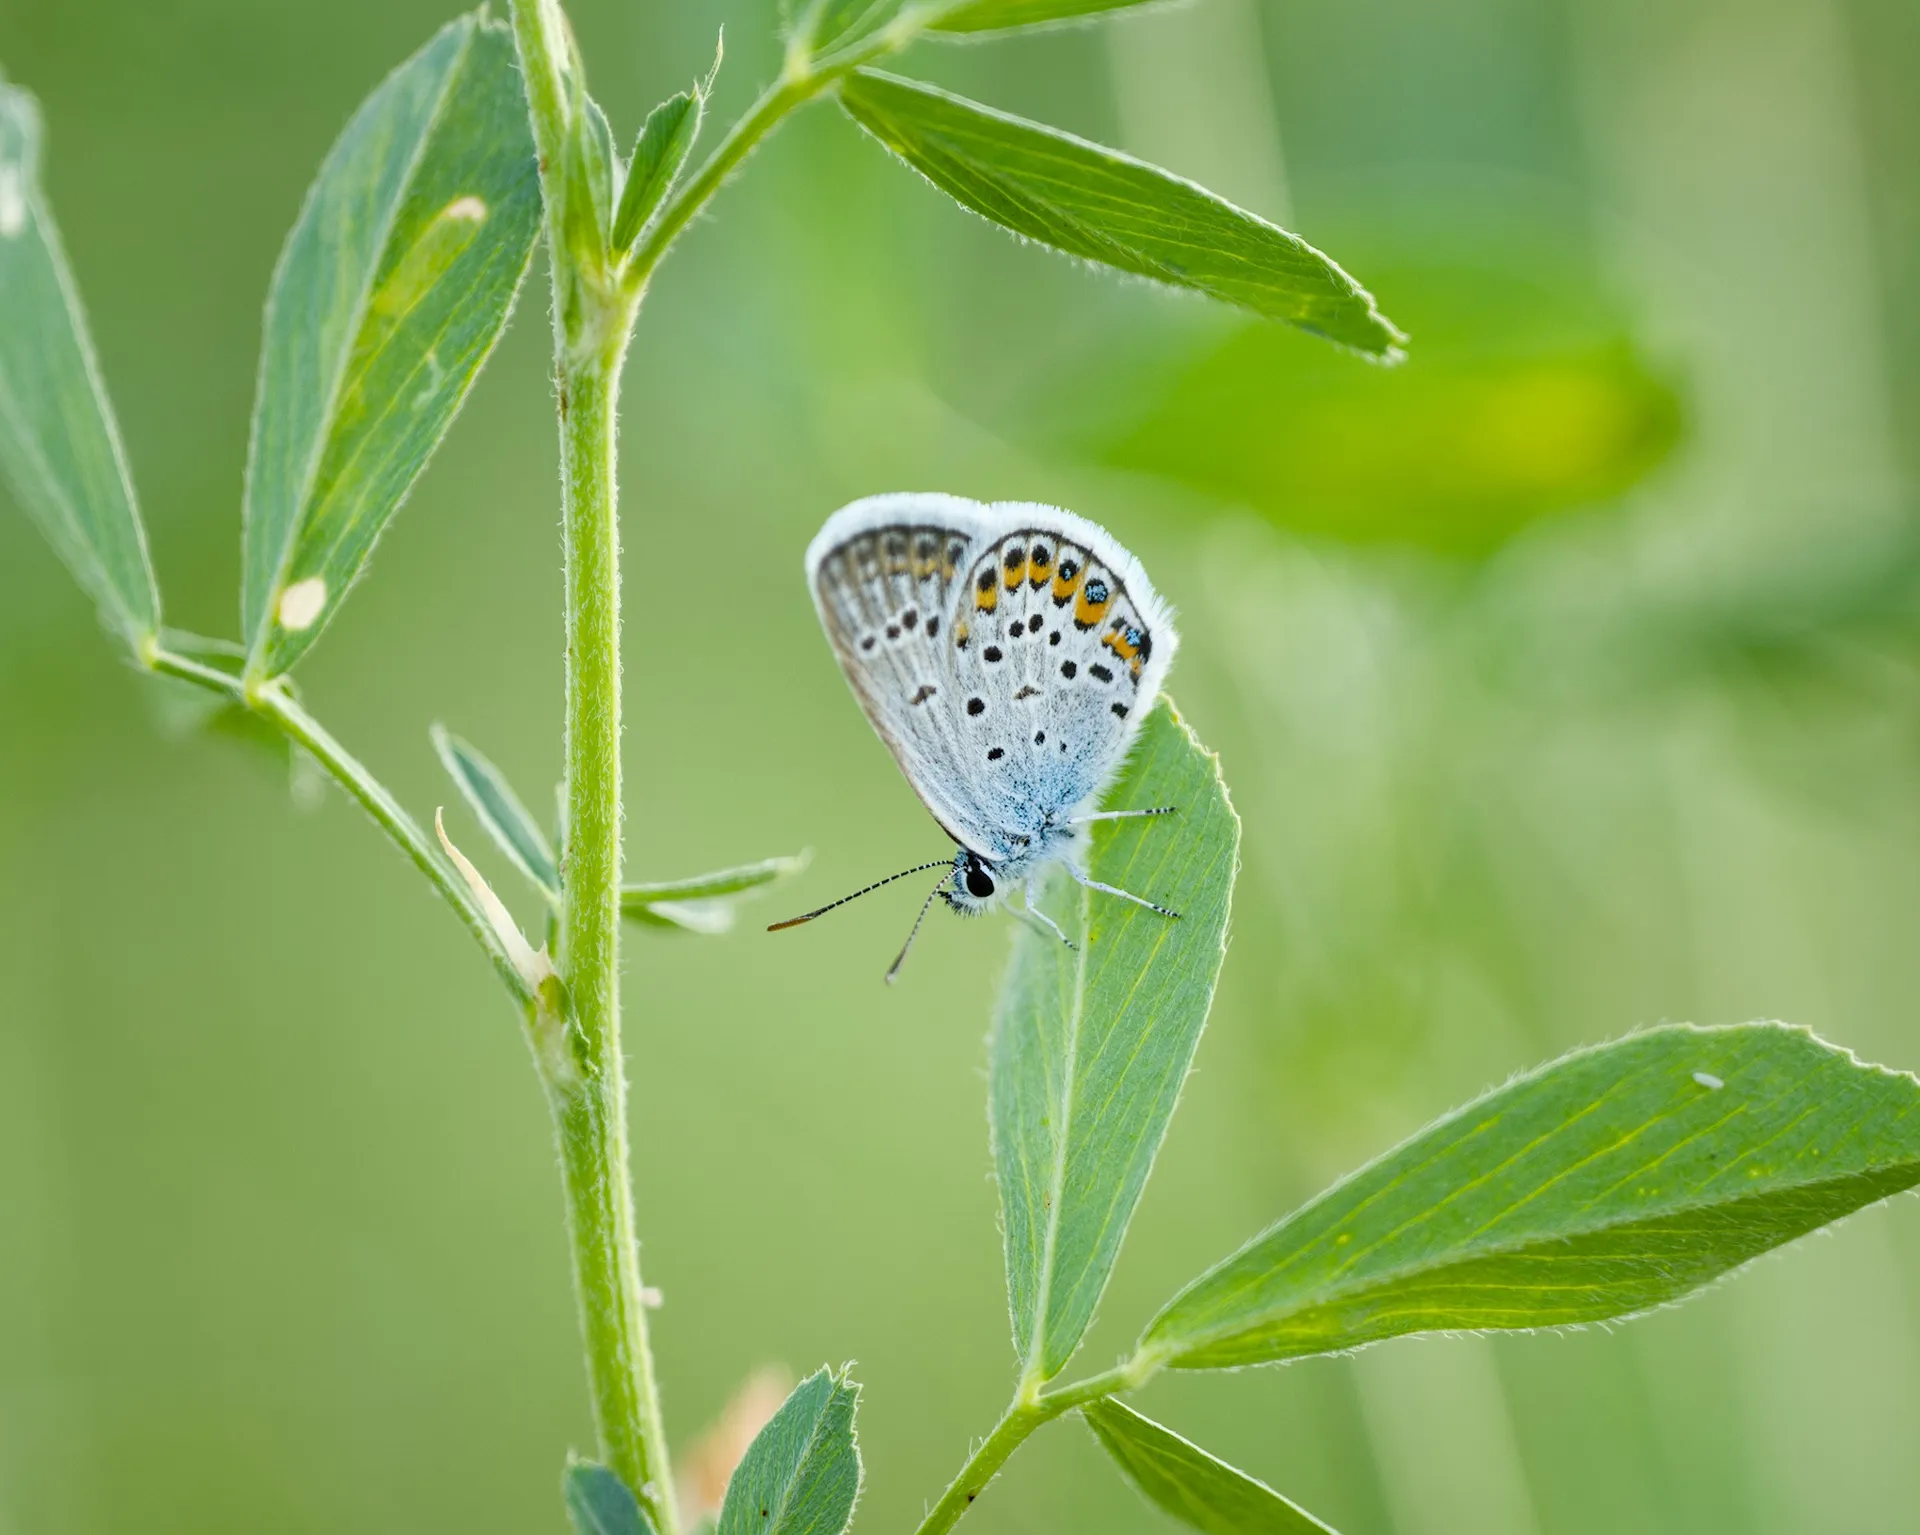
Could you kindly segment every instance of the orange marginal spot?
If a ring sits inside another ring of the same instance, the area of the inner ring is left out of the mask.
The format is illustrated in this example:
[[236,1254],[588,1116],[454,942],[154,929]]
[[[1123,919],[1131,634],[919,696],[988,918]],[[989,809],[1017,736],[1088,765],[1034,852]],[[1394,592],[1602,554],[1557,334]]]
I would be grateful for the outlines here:
[[1054,579],[1052,594],[1057,603],[1065,601],[1076,592],[1085,578],[1085,563],[1083,559],[1063,551]]
[[998,595],[998,585],[995,579],[993,566],[989,565],[981,570],[975,580],[976,597],[975,602],[976,609],[981,612],[992,612],[997,605]]
[[1051,552],[1044,544],[1036,544],[1032,549],[1029,556],[1030,584],[1036,590],[1044,586],[1048,580]]
[[953,626],[953,636],[956,646],[964,647],[970,635],[970,624],[963,618]]
[[1074,621],[1080,628],[1089,628],[1099,621],[1106,613],[1112,602],[1112,593],[1109,585],[1106,599],[1098,603],[1090,602],[1084,584],[1075,601],[1074,614]]
[[1138,647],[1129,641],[1127,627],[1122,625],[1108,632],[1103,638],[1102,643],[1115,652],[1122,660],[1133,661],[1138,654]]
[[1027,562],[1024,549],[1012,551],[1018,558],[1010,558],[1005,567],[1004,581],[1006,590],[1011,592],[1017,589],[1025,578]]

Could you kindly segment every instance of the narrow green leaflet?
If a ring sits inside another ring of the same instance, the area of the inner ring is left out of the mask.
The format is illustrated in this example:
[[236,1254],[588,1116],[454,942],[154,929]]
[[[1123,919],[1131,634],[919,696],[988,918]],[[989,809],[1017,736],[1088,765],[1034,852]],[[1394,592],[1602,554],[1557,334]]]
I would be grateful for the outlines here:
[[1080,1410],[1089,1427],[1139,1491],[1168,1514],[1209,1535],[1334,1535],[1333,1530],[1259,1481],[1245,1474],[1176,1434],[1110,1398],[1088,1404]]
[[701,93],[684,90],[656,106],[647,118],[634,148],[612,233],[612,247],[617,253],[631,249],[650,217],[674,187],[699,131],[704,105]]
[[385,81],[361,107],[331,151],[284,249],[270,289],[245,494],[242,618],[254,674],[284,672],[322,632],[391,517],[448,427],[507,319],[538,229],[541,207],[535,159],[511,37],[505,28],[466,17],[451,23]]
[[1299,327],[1385,361],[1398,361],[1405,337],[1379,313],[1371,296],[1334,262],[1301,239],[1176,176],[1056,129],[986,108],[933,87],[863,69],[850,76],[839,90],[842,107],[868,132],[951,197],[997,224],[1062,252],[1170,285],[1195,290]]
[[728,932],[733,927],[739,895],[765,887],[801,871],[809,860],[804,855],[774,858],[677,881],[632,884],[622,888],[622,912],[628,918],[647,926],[712,935]]
[[1403,1334],[1436,1330],[1524,1329],[1589,1323],[1636,1314],[1676,1299],[1768,1250],[1920,1181],[1920,1081],[1863,1063],[1805,1031],[1773,1023],[1721,1028],[1663,1027],[1573,1054],[1518,1079],[1448,1116],[1265,1232],[1177,1296],[1149,1326],[1141,1350],[1176,1368],[1242,1366],[1340,1350]]
[[1105,13],[1139,7],[1155,0],[962,0],[955,8],[941,15],[932,24],[933,31],[968,34],[990,32],[1086,20]]
[[845,1374],[821,1369],[800,1384],[754,1440],[730,1478],[716,1535],[838,1535],[849,1526],[863,1477],[853,1428],[858,1388]]
[[0,80],[0,470],[21,505],[98,608],[104,623],[137,647],[158,629],[160,604],[125,458],[71,273],[39,184],[40,116],[32,95]]
[[1180,911],[1178,920],[1056,878],[1041,904],[1077,947],[1023,927],[1001,995],[990,1041],[990,1120],[1004,1219],[1005,1257],[1015,1343],[1028,1378],[1051,1379],[1068,1362],[1091,1320],[1162,1140],[1203,1029],[1222,960],[1240,828],[1212,757],[1163,699],[1150,715],[1106,808],[1177,807],[1177,815],[1096,824],[1088,871],[1091,877]]
[[480,822],[516,868],[552,902],[559,899],[558,863],[544,833],[496,766],[469,744],[437,724],[429,731],[436,753]]
[[574,1461],[568,1466],[563,1479],[563,1496],[576,1535],[655,1535],[654,1528],[639,1505],[635,1495],[612,1469],[592,1462]]
[[592,257],[597,260],[605,249],[622,172],[610,125],[599,103],[583,92],[577,103],[583,129],[573,140],[580,163],[576,168],[577,178],[584,183],[586,196],[583,202],[576,202],[577,211],[587,220],[587,228],[580,232],[590,237]]

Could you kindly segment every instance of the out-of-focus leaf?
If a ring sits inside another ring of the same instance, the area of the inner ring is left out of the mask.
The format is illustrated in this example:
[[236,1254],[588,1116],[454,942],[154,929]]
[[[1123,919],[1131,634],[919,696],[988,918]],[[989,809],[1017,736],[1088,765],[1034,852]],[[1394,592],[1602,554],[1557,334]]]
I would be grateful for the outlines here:
[[1099,455],[1117,467],[1160,475],[1251,506],[1288,528],[1361,540],[1408,540],[1455,550],[1483,548],[1545,516],[1602,503],[1635,485],[1668,457],[1680,438],[1682,414],[1675,392],[1624,339],[1526,355],[1422,358],[1422,367],[1388,373],[1301,367],[1298,358],[1280,355],[1267,328],[1248,326],[1169,381],[1157,406],[1117,434]]
[[1326,1353],[1416,1331],[1544,1328],[1627,1317],[1675,1300],[1768,1250],[1920,1181],[1920,1080],[1864,1064],[1799,1028],[1758,1024],[1723,1028],[1662,1027],[1562,1058],[1449,1115],[1276,1225],[1179,1294],[1148,1327],[1141,1348],[1174,1368],[1231,1367]]
[[654,1535],[654,1530],[632,1491],[611,1469],[593,1462],[573,1461],[567,1467],[563,1480],[563,1496],[576,1535]]
[[734,898],[793,875],[805,867],[806,855],[777,857],[682,880],[631,884],[622,888],[622,914],[644,925],[709,935],[723,934],[732,929],[738,903]]
[[754,1440],[731,1477],[716,1535],[839,1535],[849,1525],[862,1481],[862,1466],[853,1431],[858,1388],[846,1375],[822,1368],[799,1385]]
[[1241,1472],[1178,1435],[1114,1400],[1093,1401],[1080,1410],[1091,1430],[1140,1492],[1165,1512],[1208,1535],[1335,1535],[1327,1526],[1261,1482]]
[[276,269],[269,297],[245,498],[246,529],[242,606],[252,672],[269,676],[285,671],[324,630],[383,529],[450,425],[482,363],[504,327],[538,229],[540,207],[535,158],[510,34],[503,28],[465,17],[448,25],[373,92],[330,151]]
[[1092,878],[1170,907],[1182,915],[1173,920],[1121,899],[1056,879],[1042,903],[1076,947],[1023,928],[1000,997],[990,1043],[990,1121],[1004,1216],[1004,1245],[1015,1345],[1028,1378],[1050,1379],[1070,1360],[1093,1316],[1198,1045],[1222,960],[1240,830],[1216,762],[1163,699],[1146,719],[1126,769],[1106,801],[1110,808],[1178,807],[1177,816],[1096,823],[1088,871]]
[[1209,311],[1155,312],[1122,329],[1107,325],[1050,366],[1017,368],[989,354],[970,357],[961,410],[1033,451],[1151,475],[1202,492],[1169,505],[1250,509],[1289,532],[1353,542],[1413,545],[1455,556],[1482,557],[1544,519],[1602,509],[1653,477],[1685,442],[1683,379],[1635,339],[1632,319],[1594,279],[1578,237],[1550,216],[1515,211],[1505,197],[1470,199],[1458,210],[1406,207],[1384,227],[1357,226],[1342,242],[1357,242],[1369,272],[1392,292],[1396,314],[1421,338],[1417,367],[1363,370],[1282,330]]
[[1156,0],[962,0],[957,6],[940,14],[931,24],[932,31],[966,34],[993,32],[1089,20],[1107,13],[1160,2]]
[[0,468],[18,500],[98,609],[103,622],[137,648],[158,629],[160,605],[130,475],[69,266],[39,184],[40,116],[32,95],[0,79]]
[[1404,336],[1380,314],[1370,295],[1333,261],[1297,237],[1167,172],[1050,127],[1002,113],[929,86],[863,69],[840,86],[841,106],[869,133],[957,201],[1020,235],[1081,258],[1170,285],[1194,290],[1312,332],[1381,360],[1398,360]]
[[560,892],[557,861],[544,833],[497,767],[469,744],[436,723],[429,733],[438,756],[478,819],[511,863],[551,901],[558,901]]

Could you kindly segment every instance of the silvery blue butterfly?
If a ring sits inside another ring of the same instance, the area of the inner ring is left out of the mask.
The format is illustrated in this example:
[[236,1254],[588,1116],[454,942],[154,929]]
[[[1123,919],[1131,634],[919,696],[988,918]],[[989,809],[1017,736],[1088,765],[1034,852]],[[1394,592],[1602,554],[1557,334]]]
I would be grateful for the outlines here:
[[935,898],[964,916],[989,910],[1019,887],[1026,903],[1015,913],[1070,943],[1035,902],[1044,875],[1057,862],[1086,887],[1177,917],[1164,906],[1090,878],[1083,867],[1091,821],[1163,814],[1176,807],[1102,811],[1091,808],[1118,772],[1179,643],[1170,612],[1133,556],[1100,526],[1067,511],[1029,502],[980,503],[941,493],[899,493],[863,498],[832,514],[806,551],[806,574],[826,636],[861,707],[924,805],[957,846],[953,856],[907,870],[772,929],[796,926],[906,875],[941,866],[949,870],[928,898],[887,978],[893,980]]

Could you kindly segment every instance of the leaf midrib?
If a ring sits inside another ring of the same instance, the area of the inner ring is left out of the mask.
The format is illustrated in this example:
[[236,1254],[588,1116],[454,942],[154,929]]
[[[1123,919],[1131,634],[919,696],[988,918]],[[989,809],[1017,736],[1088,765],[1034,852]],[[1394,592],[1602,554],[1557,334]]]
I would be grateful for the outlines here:
[[1077,886],[1080,902],[1079,943],[1076,948],[1074,985],[1059,1108],[1055,1118],[1054,1165],[1048,1188],[1047,1217],[1033,1320],[1023,1372],[1030,1379],[1045,1371],[1045,1348],[1056,1263],[1074,1100],[1074,1083],[1085,1010],[1091,920],[1091,893],[1085,886]]

